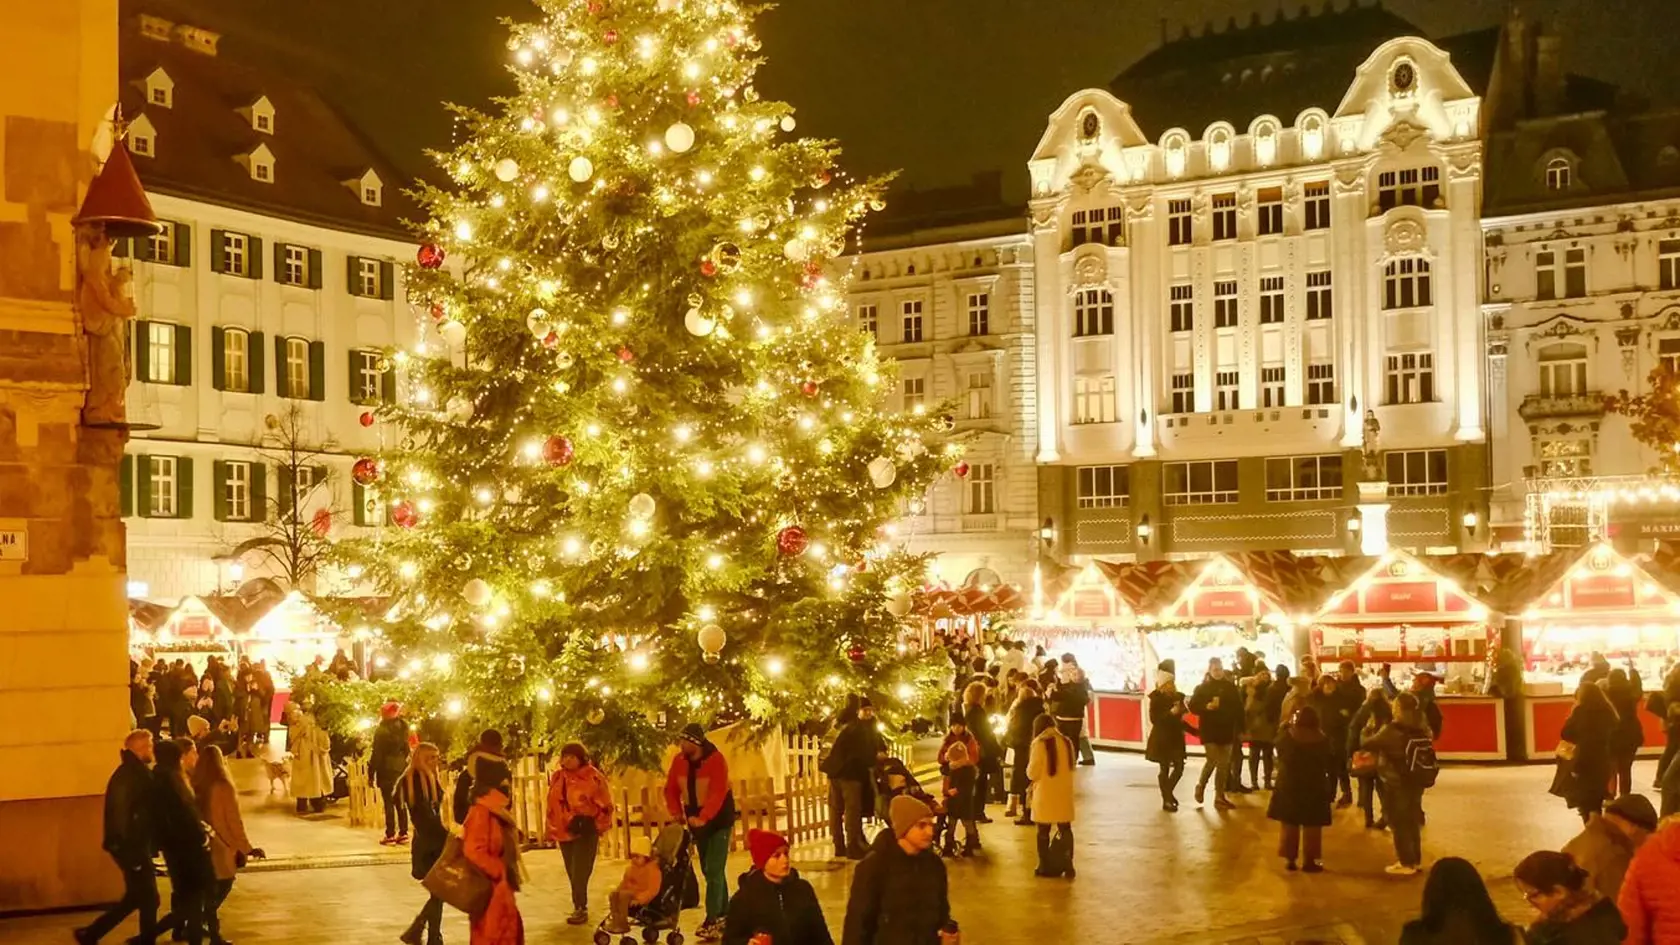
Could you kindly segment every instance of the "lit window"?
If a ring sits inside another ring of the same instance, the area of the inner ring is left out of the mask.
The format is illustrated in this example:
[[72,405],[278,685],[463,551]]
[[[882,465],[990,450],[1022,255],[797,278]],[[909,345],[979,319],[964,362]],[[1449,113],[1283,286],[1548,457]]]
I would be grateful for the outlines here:
[[1082,509],[1120,507],[1127,506],[1129,499],[1129,467],[1122,465],[1080,467],[1077,472],[1077,507]]
[[149,467],[149,493],[146,498],[149,517],[171,518],[177,516],[177,461],[175,457],[147,456]]
[[989,463],[977,463],[971,465],[967,481],[965,512],[972,515],[986,515],[995,513],[995,466]]
[[249,349],[249,333],[241,329],[231,328],[223,330],[222,341],[222,350],[223,367],[222,390],[234,392],[249,392],[250,388],[248,363]]
[[253,518],[251,486],[252,464],[248,462],[228,462],[223,465],[225,479],[222,484],[224,509],[226,520],[233,521],[246,521]]
[[285,362],[288,396],[297,399],[310,399],[312,392],[310,388],[310,346],[308,341],[302,338],[292,337],[285,340]]
[[283,267],[280,280],[285,284],[295,286],[306,286],[309,281],[309,254],[307,248],[290,244],[283,246]]
[[906,378],[902,380],[903,400],[903,407],[904,411],[918,412],[925,407],[925,378]]
[[1224,504],[1235,503],[1238,499],[1238,463],[1234,460],[1165,463],[1163,472],[1165,481],[1164,497],[1167,505]]
[[1074,420],[1075,424],[1112,423],[1116,418],[1116,383],[1113,375],[1083,376],[1075,377],[1075,403]]
[[382,267],[378,259],[358,258],[356,262],[359,293],[362,297],[373,298],[383,298],[382,273]]
[[1100,335],[1111,335],[1114,331],[1114,308],[1112,296],[1108,289],[1100,288],[1078,290],[1075,295],[1075,337],[1086,337]]
[[355,351],[356,381],[353,402],[360,404],[375,404],[381,401],[385,373],[380,370],[382,357],[379,351]]
[[1448,491],[1447,453],[1444,449],[1429,450],[1389,451],[1385,458],[1389,497],[1444,495]]
[[1541,478],[1584,478],[1592,476],[1592,465],[1593,441],[1589,439],[1572,438],[1548,438],[1537,442],[1537,457],[1539,461],[1539,474]]
[[251,261],[249,255],[249,238],[242,234],[229,232],[222,232],[222,269],[224,273],[240,276],[249,276]]
[[1433,378],[1433,352],[1408,352],[1388,355],[1386,359],[1386,403],[1390,405],[1428,403],[1434,401]]
[[1541,350],[1539,357],[1540,387],[1542,396],[1564,397],[1584,394],[1587,390],[1588,359],[1586,347],[1580,344],[1565,343],[1550,345]]
[[147,355],[146,380],[158,383],[172,384],[176,382],[177,353],[176,349],[177,325],[149,321],[146,325],[147,335]]
[[1384,290],[1384,309],[1398,309],[1429,306],[1432,302],[1431,266],[1427,260],[1419,257],[1408,257],[1390,261],[1385,268]]
[[1276,502],[1295,501],[1319,501],[1340,499],[1342,494],[1342,457],[1338,454],[1313,456],[1270,458],[1266,459],[1266,478],[1267,500]]

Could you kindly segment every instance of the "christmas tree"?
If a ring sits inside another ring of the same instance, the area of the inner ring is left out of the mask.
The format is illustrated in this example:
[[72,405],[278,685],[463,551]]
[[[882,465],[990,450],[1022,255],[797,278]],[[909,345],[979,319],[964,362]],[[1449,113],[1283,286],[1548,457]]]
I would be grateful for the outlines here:
[[378,416],[392,449],[359,461],[353,475],[389,512],[378,538],[342,548],[391,603],[381,627],[400,679],[362,698],[396,695],[445,716],[582,740],[610,759],[648,761],[681,723],[744,719],[767,730],[831,714],[848,691],[868,692],[889,718],[906,716],[940,695],[939,662],[899,644],[900,622],[924,561],[893,548],[891,523],[939,475],[962,470],[945,416],[887,410],[891,376],[849,316],[836,262],[862,215],[880,207],[880,181],[852,182],[836,169],[832,144],[796,138],[791,108],[761,99],[753,84],[759,46],[750,29],[759,5],[708,0],[543,0],[540,22],[512,27],[509,43],[517,89],[495,115],[461,111],[464,142],[440,158],[454,185],[422,194],[431,218],[408,285],[422,328],[418,351],[397,353],[406,396]]

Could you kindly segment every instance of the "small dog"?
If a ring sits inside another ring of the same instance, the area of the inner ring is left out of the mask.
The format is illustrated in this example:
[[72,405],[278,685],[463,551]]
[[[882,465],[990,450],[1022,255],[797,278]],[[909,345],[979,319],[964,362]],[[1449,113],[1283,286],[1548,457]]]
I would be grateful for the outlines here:
[[280,786],[282,795],[289,795],[290,789],[291,765],[291,754],[287,753],[278,761],[265,761],[270,785],[270,791],[271,795],[276,793],[276,783]]

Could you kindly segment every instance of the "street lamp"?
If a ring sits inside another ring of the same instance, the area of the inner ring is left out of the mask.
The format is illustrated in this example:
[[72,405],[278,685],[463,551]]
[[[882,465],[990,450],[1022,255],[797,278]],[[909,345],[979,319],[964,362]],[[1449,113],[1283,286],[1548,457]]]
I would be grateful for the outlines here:
[[1041,527],[1038,532],[1038,536],[1041,541],[1045,543],[1046,548],[1050,547],[1054,543],[1056,536],[1056,531],[1054,521],[1052,517],[1046,517]]
[[1141,544],[1145,546],[1149,545],[1153,530],[1148,513],[1144,513],[1140,518],[1135,530],[1137,536]]

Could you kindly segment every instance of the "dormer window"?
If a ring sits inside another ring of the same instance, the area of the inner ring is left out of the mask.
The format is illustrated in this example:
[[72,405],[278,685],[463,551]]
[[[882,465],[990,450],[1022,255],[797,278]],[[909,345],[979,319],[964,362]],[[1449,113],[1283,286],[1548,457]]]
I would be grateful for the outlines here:
[[1566,158],[1560,156],[1550,159],[1547,163],[1545,170],[1546,188],[1553,191],[1564,191],[1570,188],[1572,181],[1572,163]]
[[132,155],[146,157],[155,157],[155,129],[147,117],[142,113],[129,126],[126,140],[128,149]]
[[248,115],[252,128],[256,131],[263,134],[272,134],[274,130],[275,110],[269,99],[265,96],[261,96],[247,109],[242,110]]
[[274,156],[265,143],[260,145],[247,155],[242,155],[238,160],[247,167],[253,180],[265,183],[272,183],[275,179],[275,160]]
[[379,189],[368,187],[363,189],[362,194],[362,199],[364,204],[372,206],[377,206],[381,203]]
[[382,205],[383,182],[381,178],[370,168],[358,178],[344,181],[345,185],[358,195],[359,199],[364,205],[377,207]]
[[172,108],[174,82],[161,67],[156,69],[145,79],[146,93],[146,101],[149,105],[162,108]]

